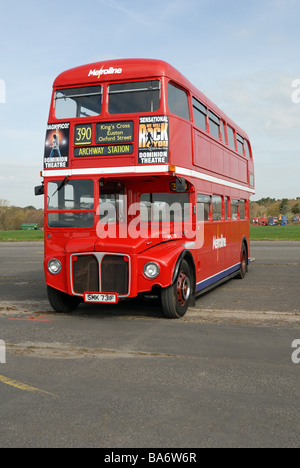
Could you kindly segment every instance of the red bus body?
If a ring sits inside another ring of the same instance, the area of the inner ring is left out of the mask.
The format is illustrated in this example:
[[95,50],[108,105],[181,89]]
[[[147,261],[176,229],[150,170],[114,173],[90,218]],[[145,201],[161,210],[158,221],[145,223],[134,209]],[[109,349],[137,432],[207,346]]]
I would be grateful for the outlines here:
[[[80,301],[116,303],[119,299],[132,298],[151,291],[161,292],[164,311],[168,317],[177,318],[183,315],[196,296],[232,275],[244,276],[250,257],[249,198],[254,192],[254,164],[248,135],[233,122],[174,68],[165,62],[155,60],[127,59],[91,64],[68,70],[57,77],[54,83],[47,132],[43,174],[45,190],[45,272],[50,302],[56,311],[73,310]],[[110,218],[107,210],[101,213],[102,203],[111,203],[117,213]],[[167,216],[158,212],[178,202],[178,206]],[[175,209],[183,218],[174,216]]]

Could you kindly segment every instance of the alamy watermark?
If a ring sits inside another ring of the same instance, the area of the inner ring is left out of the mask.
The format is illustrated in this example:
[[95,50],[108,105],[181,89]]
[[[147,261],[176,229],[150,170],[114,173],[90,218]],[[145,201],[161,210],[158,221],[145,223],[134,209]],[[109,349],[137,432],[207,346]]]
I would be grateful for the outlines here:
[[6,102],[6,85],[4,80],[0,79],[0,103],[5,104]]
[[2,340],[0,340],[0,364],[6,364],[6,346],[4,341]]
[[291,98],[293,103],[298,104],[300,103],[300,79],[294,79],[292,83],[292,88],[294,88],[294,90],[292,93]]
[[[117,238],[122,239],[146,239],[151,240],[161,238],[166,240],[175,239],[184,239],[188,241],[194,241],[189,243],[189,247],[198,249],[202,247],[204,243],[204,204],[198,204],[197,211],[198,219],[198,223],[193,223],[192,212],[195,206],[189,203],[171,202],[163,199],[163,197],[157,202],[146,201],[129,204],[126,195],[120,195],[115,203],[109,201],[100,203],[98,210],[98,214],[100,218],[96,228],[97,236],[101,239],[113,239]],[[216,244],[215,248],[221,247]]]
[[293,363],[296,364],[300,364],[300,339],[297,339],[292,342],[292,346],[290,346],[294,349],[295,347],[295,351],[292,354],[291,358]]

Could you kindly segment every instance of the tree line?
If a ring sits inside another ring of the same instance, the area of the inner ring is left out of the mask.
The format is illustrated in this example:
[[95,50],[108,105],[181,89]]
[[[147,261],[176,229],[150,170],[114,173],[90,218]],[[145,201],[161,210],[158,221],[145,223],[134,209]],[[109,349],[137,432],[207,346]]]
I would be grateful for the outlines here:
[[22,208],[14,206],[10,206],[10,203],[6,200],[0,199],[0,230],[4,231],[15,230],[19,230],[21,225],[25,223],[37,223],[40,229],[43,227],[44,217],[44,213],[42,209],[37,209],[33,206],[29,206]]
[[[31,205],[24,208],[13,206],[6,200],[0,199],[0,230],[6,231],[9,230],[19,230],[21,224],[28,223],[37,223],[40,229],[43,227],[44,219],[44,213],[42,209],[37,209]],[[252,201],[250,205],[250,220],[257,217],[286,215],[291,220],[294,215],[300,215],[300,197],[293,199],[284,198],[279,200],[268,197],[267,198],[263,198],[257,201]]]
[[272,216],[279,217],[277,216],[281,215],[287,216],[290,221],[294,215],[300,215],[300,196],[295,199],[286,199],[288,198],[276,199],[268,197],[267,198],[263,198],[257,201],[252,201],[250,205],[250,220],[257,217]]

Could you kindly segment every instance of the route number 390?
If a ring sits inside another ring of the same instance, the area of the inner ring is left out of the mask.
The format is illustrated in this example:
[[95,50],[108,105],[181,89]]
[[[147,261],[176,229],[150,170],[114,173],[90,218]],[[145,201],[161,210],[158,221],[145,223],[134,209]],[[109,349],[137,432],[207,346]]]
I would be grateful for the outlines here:
[[82,145],[91,144],[92,142],[92,125],[78,125],[75,127],[74,140],[74,144],[77,145]]

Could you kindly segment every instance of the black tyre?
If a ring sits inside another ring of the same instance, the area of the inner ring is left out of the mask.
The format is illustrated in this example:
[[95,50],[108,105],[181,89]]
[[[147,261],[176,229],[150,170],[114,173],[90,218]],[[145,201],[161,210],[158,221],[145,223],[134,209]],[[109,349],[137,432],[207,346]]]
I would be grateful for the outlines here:
[[47,286],[48,299],[52,308],[57,312],[62,313],[68,313],[73,311],[77,308],[81,301],[81,299],[77,297],[68,295],[49,286]]
[[245,243],[242,244],[241,253],[241,264],[239,272],[237,276],[237,278],[242,279],[245,277],[248,270],[248,260],[247,249]]
[[183,317],[188,309],[190,304],[193,292],[193,288],[192,275],[188,264],[184,259],[180,266],[178,275],[175,282],[172,286],[162,289],[161,294],[161,298],[162,306],[165,316],[169,318],[176,319]]

